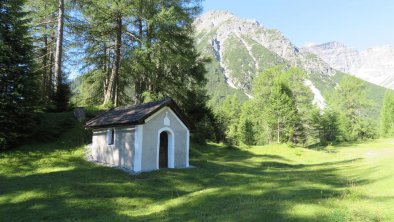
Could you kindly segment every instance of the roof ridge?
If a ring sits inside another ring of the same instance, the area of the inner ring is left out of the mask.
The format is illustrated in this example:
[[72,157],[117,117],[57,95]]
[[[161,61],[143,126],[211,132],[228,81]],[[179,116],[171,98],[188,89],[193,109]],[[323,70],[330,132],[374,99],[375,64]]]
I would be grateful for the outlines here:
[[171,101],[172,99],[170,97],[166,97],[166,98],[156,101],[146,102],[148,103],[142,103],[131,105],[121,106],[113,108],[115,110],[119,110],[127,108],[135,108],[141,106],[148,106],[152,104],[157,104],[155,103],[159,104],[167,100]]
[[119,107],[108,110],[97,116],[89,120],[85,125],[87,127],[99,127],[119,125],[124,125],[131,124],[133,125],[144,124],[146,119],[154,113],[166,106],[172,108],[175,112],[182,120],[188,126],[192,127],[191,123],[181,111],[172,98],[168,97],[161,100],[144,103],[134,105]]

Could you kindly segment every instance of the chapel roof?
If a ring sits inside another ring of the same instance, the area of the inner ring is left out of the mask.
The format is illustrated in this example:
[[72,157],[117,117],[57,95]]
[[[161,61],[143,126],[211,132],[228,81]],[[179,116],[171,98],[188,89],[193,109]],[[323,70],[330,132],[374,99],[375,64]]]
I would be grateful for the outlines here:
[[91,119],[87,122],[85,126],[89,128],[98,128],[114,126],[131,125],[137,125],[144,124],[146,119],[164,107],[167,106],[172,109],[172,110],[186,126],[189,129],[193,128],[193,124],[191,122],[183,113],[173,100],[171,98],[167,98],[162,100],[140,104],[135,105],[118,107],[108,110],[101,114]]

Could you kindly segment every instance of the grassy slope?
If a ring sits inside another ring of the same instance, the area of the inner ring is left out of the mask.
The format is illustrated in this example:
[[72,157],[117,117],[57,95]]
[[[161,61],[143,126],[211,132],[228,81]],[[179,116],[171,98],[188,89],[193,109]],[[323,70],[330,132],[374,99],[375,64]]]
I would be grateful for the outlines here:
[[131,176],[121,171],[89,163],[84,160],[84,148],[83,129],[77,126],[52,143],[28,145],[12,151],[0,153],[0,221],[128,221],[133,219],[144,220],[177,221],[237,221],[241,220],[273,221],[394,221],[394,190],[391,186],[394,182],[394,140],[381,140],[359,145],[351,145],[321,150],[310,150],[302,148],[290,148],[284,145],[246,148],[228,148],[215,144],[210,144],[205,146],[193,145],[191,152],[191,164],[197,167],[191,169],[163,170]]

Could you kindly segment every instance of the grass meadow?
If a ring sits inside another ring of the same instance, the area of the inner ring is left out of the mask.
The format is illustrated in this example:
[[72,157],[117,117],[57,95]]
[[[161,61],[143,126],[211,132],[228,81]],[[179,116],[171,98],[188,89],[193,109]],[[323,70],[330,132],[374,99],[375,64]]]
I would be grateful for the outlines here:
[[349,144],[311,149],[301,148],[292,148],[285,145],[272,145],[260,147],[230,147],[212,143],[205,145],[192,144],[190,162],[195,168],[183,169],[167,169],[135,175],[129,175],[123,171],[94,164],[85,160],[85,151],[86,137],[81,126],[68,130],[54,142],[26,145],[14,150],[0,153],[0,221],[394,221],[394,139],[385,139],[372,141],[361,144]]

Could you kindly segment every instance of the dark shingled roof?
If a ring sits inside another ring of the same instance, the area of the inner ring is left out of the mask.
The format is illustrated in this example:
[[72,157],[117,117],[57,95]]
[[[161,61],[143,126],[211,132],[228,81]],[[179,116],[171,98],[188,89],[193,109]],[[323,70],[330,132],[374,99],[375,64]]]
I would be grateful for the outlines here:
[[133,125],[144,124],[146,119],[162,108],[166,106],[170,107],[179,118],[189,129],[193,129],[193,124],[189,121],[187,117],[183,115],[183,114],[179,108],[171,98],[167,98],[159,101],[152,102],[130,106],[118,107],[107,111],[97,116],[90,120],[86,122],[86,127],[93,128],[107,127],[111,126],[128,125]]

